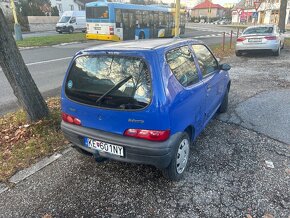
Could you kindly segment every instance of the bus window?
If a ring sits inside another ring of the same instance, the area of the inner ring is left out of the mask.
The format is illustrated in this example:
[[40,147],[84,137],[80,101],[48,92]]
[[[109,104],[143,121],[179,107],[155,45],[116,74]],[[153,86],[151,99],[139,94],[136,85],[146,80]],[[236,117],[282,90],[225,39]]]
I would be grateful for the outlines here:
[[135,22],[135,17],[134,14],[135,16],[135,11],[131,10],[129,12],[129,27],[131,28],[135,27],[136,21]]
[[148,12],[150,13],[149,16],[149,25],[152,26],[153,26],[154,20],[153,12]]
[[149,12],[147,11],[143,11],[143,16],[142,14],[143,22],[143,26],[145,27],[149,27]]
[[154,13],[154,17],[153,20],[154,26],[159,26],[159,23],[158,12],[156,13]]
[[141,11],[137,10],[139,11],[136,11],[136,27],[140,28],[142,25],[142,16]]
[[86,18],[89,19],[104,19],[102,18],[106,19],[109,18],[108,7],[104,6],[100,7],[87,7],[86,10]]
[[122,11],[123,19],[123,25],[128,28],[129,26],[129,16],[128,12]]
[[119,28],[123,26],[121,26],[122,20],[122,14],[120,9],[116,9],[115,12],[115,17],[116,21],[115,19],[116,24],[116,28]]

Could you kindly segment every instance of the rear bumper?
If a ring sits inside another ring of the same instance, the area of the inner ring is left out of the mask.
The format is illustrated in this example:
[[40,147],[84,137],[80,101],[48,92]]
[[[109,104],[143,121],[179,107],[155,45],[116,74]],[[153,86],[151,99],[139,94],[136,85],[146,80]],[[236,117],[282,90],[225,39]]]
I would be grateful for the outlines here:
[[[76,146],[81,149],[93,155],[99,155],[107,158],[125,162],[153,165],[154,166],[161,169],[166,168],[170,163],[173,157],[174,149],[177,144],[180,137],[181,133],[177,133],[171,136],[167,141],[163,142],[155,142],[127,137],[98,130],[77,126],[62,122],[61,125],[62,130],[66,138]],[[93,149],[89,148],[84,145],[84,137],[86,137],[113,144],[123,146],[124,148],[124,157],[120,157],[116,155],[108,154],[110,153],[99,152]]]
[[118,41],[122,40],[116,35],[111,35],[101,34],[97,34],[87,33],[86,36],[87,39],[100,40]]
[[236,51],[247,51],[264,50],[268,50],[277,51],[280,45],[280,43],[275,41],[272,42],[263,44],[257,44],[259,43],[253,44],[249,44],[237,43],[236,46]]

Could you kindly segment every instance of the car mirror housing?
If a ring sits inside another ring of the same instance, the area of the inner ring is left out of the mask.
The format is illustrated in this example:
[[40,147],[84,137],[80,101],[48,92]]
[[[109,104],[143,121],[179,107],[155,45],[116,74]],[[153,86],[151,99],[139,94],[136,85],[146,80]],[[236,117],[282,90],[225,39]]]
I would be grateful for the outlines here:
[[225,63],[226,64],[221,64],[220,67],[221,70],[228,71],[232,68],[231,67],[230,65]]

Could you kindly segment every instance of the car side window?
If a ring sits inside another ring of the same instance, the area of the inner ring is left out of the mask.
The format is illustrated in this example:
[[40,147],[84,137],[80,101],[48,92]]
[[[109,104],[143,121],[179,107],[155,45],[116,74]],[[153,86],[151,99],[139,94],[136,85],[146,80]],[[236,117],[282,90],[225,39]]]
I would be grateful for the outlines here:
[[202,45],[192,45],[192,49],[194,50],[196,56],[202,73],[203,77],[205,77],[213,72],[218,69],[218,64],[216,60],[212,54],[206,46]]
[[176,78],[182,86],[187,87],[199,81],[198,72],[194,61],[191,53],[188,47],[189,46],[183,46],[169,51],[166,55],[166,59],[169,66],[172,72]]

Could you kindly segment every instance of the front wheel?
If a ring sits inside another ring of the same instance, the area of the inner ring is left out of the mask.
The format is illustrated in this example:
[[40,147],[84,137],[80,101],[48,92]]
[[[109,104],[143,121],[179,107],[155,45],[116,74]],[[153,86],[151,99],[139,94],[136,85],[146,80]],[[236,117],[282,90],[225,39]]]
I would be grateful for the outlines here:
[[73,27],[69,27],[68,31],[70,34],[73,33],[74,30]]
[[274,56],[280,56],[281,48],[281,46],[279,46],[278,50],[274,52],[273,53]]
[[163,170],[163,175],[168,179],[174,181],[179,181],[184,175],[185,170],[187,166],[189,158],[190,146],[190,139],[188,133],[184,132],[183,132],[181,136],[175,149],[173,157],[168,167]]
[[228,93],[229,93],[228,89],[227,89],[222,102],[219,108],[218,109],[218,113],[225,113],[227,111],[228,107]]

